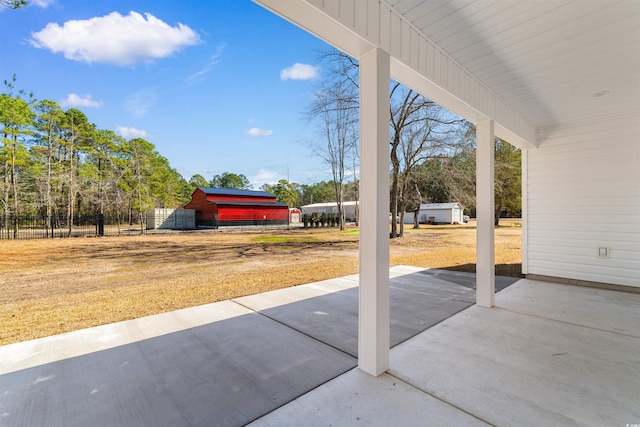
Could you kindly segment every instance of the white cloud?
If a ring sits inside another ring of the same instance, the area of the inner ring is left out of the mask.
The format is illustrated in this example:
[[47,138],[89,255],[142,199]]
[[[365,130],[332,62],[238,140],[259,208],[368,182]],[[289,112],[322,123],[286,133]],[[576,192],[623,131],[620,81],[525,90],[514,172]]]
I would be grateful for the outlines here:
[[280,75],[281,80],[285,81],[290,79],[295,80],[313,80],[319,78],[319,67],[310,65],[308,64],[296,63],[290,67],[281,70]]
[[144,117],[155,104],[157,100],[157,96],[155,90],[152,88],[147,88],[134,93],[127,98],[126,103],[126,109],[134,116],[138,118]]
[[121,126],[117,126],[116,129],[121,136],[126,139],[140,138],[147,139],[150,135],[144,130],[138,129],[130,127]]
[[203,68],[198,71],[187,77],[186,81],[190,83],[199,80],[215,68],[215,67],[219,62],[225,47],[224,45],[220,45],[216,50],[216,52],[210,57],[208,61]]
[[273,135],[273,131],[270,129],[262,129],[255,127],[246,131],[245,133],[251,136],[256,137],[264,137]]
[[33,33],[30,42],[34,47],[48,49],[54,53],[63,53],[65,58],[86,63],[107,63],[119,65],[128,65],[141,61],[149,62],[154,59],[167,57],[185,46],[200,43],[200,37],[189,27],[180,23],[173,27],[148,13],[144,15],[132,11],[129,15],[122,16],[117,11],[102,17],[96,17],[85,20],[69,20],[61,26],[56,23],[50,23],[41,31]]
[[60,105],[63,107],[78,107],[95,108],[99,108],[102,106],[102,102],[97,101],[93,100],[92,95],[88,94],[81,96],[74,93],[70,93],[65,99],[61,100]]
[[268,184],[272,185],[277,183],[280,179],[284,179],[284,176],[278,172],[264,169],[260,169],[256,175],[249,177],[249,180],[254,188],[254,189],[259,188],[264,184]]
[[45,9],[52,5],[56,3],[56,0],[30,0],[28,3],[29,6],[34,6],[39,7],[43,9]]

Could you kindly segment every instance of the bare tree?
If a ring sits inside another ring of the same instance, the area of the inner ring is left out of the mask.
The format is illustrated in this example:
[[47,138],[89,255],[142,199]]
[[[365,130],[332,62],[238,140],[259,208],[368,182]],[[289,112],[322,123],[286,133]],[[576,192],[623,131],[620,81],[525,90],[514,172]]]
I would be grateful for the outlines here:
[[[403,86],[399,83],[393,82],[390,92],[390,160],[391,164],[390,207],[392,227],[391,237],[402,236],[405,209],[409,203],[416,204],[416,197],[420,199],[419,186],[414,178],[415,168],[427,159],[438,155],[447,149],[451,132],[464,121],[418,93]],[[323,55],[321,59],[330,65],[326,80],[318,94],[308,116],[313,119],[320,118],[326,143],[320,146],[312,147],[313,151],[331,165],[336,189],[336,200],[340,210],[342,202],[342,188],[344,183],[346,158],[351,153],[353,174],[357,171],[357,156],[359,107],[358,94],[358,64],[353,58],[339,51],[333,51]],[[398,219],[400,219],[400,229],[398,232]]]
[[391,121],[390,155],[391,167],[390,201],[391,225],[391,238],[403,236],[398,231],[398,213],[399,201],[402,197],[400,193],[401,187],[400,179],[401,163],[400,143],[401,143],[404,131],[420,120],[416,113],[429,101],[418,93],[411,90],[406,90],[400,83],[395,83],[391,91],[390,115]]
[[451,136],[457,127],[463,124],[463,120],[449,112],[437,104],[414,91],[403,86],[399,83],[395,83],[391,90],[391,133],[390,148],[391,170],[391,204],[390,208],[391,216],[391,237],[402,237],[404,232],[404,217],[407,206],[410,204],[419,208],[421,195],[416,184],[415,173],[416,167],[431,158],[438,157],[449,151],[452,141]]
[[445,151],[428,159],[417,168],[415,176],[416,183],[425,199],[433,203],[438,203],[450,201],[456,201],[467,207],[475,206],[475,141],[471,124],[466,121],[456,128]]
[[[344,198],[345,171],[350,159],[349,156],[355,153],[359,138],[359,110],[357,81],[354,76],[354,69],[357,73],[357,66],[352,58],[337,51],[324,56],[333,66],[330,70],[328,77],[323,83],[314,100],[308,113],[309,119],[318,119],[323,137],[323,143],[310,146],[313,152],[331,166],[335,196],[340,224],[340,228],[344,230],[345,218],[343,206]],[[356,161],[352,156],[351,160]]]

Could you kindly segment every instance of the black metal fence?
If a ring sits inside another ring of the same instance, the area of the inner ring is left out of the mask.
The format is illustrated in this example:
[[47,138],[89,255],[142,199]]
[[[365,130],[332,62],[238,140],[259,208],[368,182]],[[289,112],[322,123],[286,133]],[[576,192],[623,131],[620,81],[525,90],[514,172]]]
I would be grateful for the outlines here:
[[97,214],[90,216],[78,217],[74,218],[71,224],[66,216],[53,216],[49,218],[45,216],[0,216],[0,239],[28,239],[103,236],[146,234],[146,220],[131,222],[127,219],[119,218],[113,218]]

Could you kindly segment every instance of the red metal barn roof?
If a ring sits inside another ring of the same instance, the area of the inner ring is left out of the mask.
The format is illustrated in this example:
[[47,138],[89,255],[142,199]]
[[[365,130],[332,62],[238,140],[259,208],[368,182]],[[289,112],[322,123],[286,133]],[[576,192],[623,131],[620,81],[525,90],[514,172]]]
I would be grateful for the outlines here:
[[263,191],[243,190],[216,188],[198,187],[192,195],[192,199],[199,191],[206,196],[207,200],[214,201],[220,201],[224,200],[231,201],[245,201],[268,202],[276,202],[276,195]]

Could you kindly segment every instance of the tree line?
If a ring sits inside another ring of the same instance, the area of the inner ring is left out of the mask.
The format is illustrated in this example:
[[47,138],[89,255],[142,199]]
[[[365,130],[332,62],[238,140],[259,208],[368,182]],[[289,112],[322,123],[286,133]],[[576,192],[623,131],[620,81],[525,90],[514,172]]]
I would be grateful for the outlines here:
[[[32,94],[16,89],[16,77],[4,83],[4,91],[0,95],[0,219],[5,227],[13,222],[16,227],[19,217],[44,217],[46,222],[57,221],[71,228],[82,217],[102,215],[131,223],[141,223],[149,208],[178,208],[187,203],[198,186],[237,189],[254,189],[246,175],[226,172],[208,179],[196,173],[187,182],[156,149],[152,143],[141,138],[126,139],[111,130],[97,128],[82,111],[74,108],[64,109],[53,100],[36,100]],[[307,185],[282,180],[274,184],[264,184],[261,189],[276,194],[279,200],[292,207],[317,202],[333,201],[333,183],[325,181]]]
[[[64,218],[69,227],[81,216],[98,214],[140,222],[148,208],[177,208],[188,202],[193,191],[199,186],[240,189],[253,189],[246,175],[226,172],[208,179],[196,173],[187,182],[155,148],[153,144],[141,138],[126,139],[111,130],[99,129],[78,108],[63,110],[56,102],[49,100],[36,101],[31,93],[15,89],[15,76],[0,95],[0,212],[4,222],[22,215],[38,215],[48,218]],[[414,91],[392,81],[390,85],[390,208],[393,238],[404,234],[404,212],[418,212],[421,203],[460,202],[472,216],[475,210],[475,130],[473,126]],[[308,148],[332,169],[332,179],[311,184],[299,184],[281,180],[274,184],[263,184],[261,189],[275,194],[279,200],[292,207],[314,203],[334,201],[338,203],[340,226],[344,228],[344,215],[341,208],[343,201],[359,199],[359,106],[358,65],[354,59],[336,50],[320,56],[328,71],[306,113],[309,120],[318,124],[319,137]],[[521,154],[518,149],[496,138],[495,144],[496,166],[495,172],[496,226],[502,213],[518,215],[520,210]]]
[[100,214],[139,222],[149,207],[179,207],[189,196],[189,186],[178,172],[172,169],[167,159],[160,155],[153,144],[141,138],[127,140],[111,130],[97,128],[82,111],[74,108],[64,110],[53,100],[34,100],[34,95],[15,89],[15,79],[5,82],[5,90],[0,96],[0,211],[3,221],[17,221],[18,216],[35,215],[45,216],[47,220],[62,219],[70,227],[80,216]]

